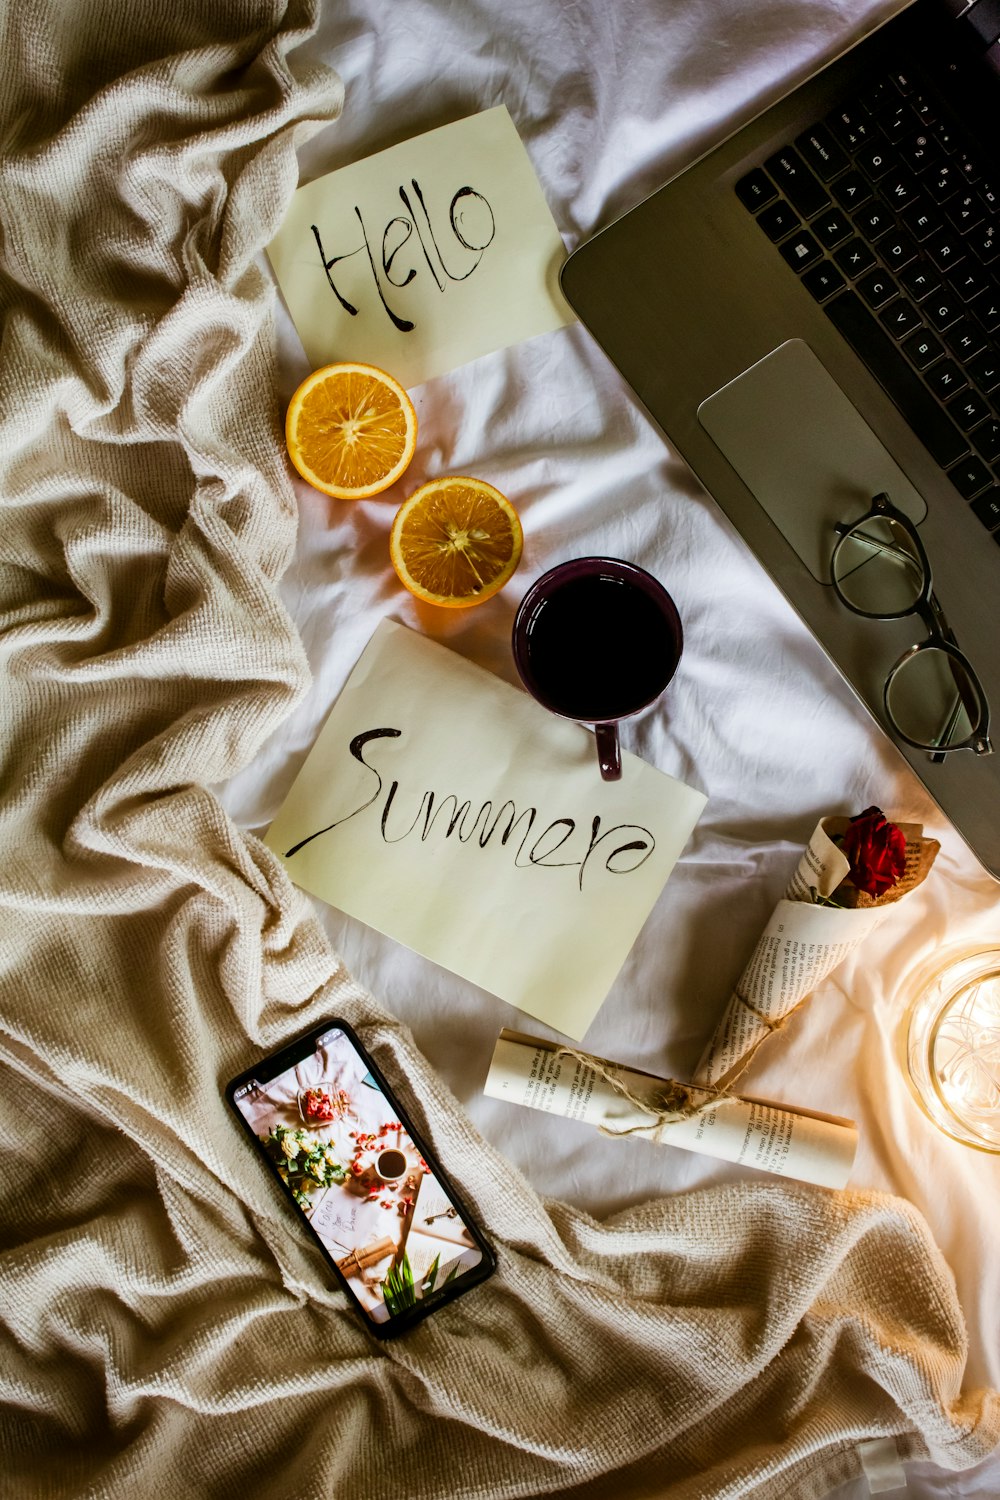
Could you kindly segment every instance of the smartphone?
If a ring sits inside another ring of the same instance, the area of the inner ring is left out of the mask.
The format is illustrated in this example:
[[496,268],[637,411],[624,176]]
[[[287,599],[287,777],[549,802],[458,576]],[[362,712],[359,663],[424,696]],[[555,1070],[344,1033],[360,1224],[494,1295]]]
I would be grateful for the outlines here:
[[257,1150],[302,1219],[340,1283],[376,1338],[393,1337],[490,1276],[496,1265],[495,1254],[351,1027],[340,1018],[326,1020],[228,1083],[225,1094]]

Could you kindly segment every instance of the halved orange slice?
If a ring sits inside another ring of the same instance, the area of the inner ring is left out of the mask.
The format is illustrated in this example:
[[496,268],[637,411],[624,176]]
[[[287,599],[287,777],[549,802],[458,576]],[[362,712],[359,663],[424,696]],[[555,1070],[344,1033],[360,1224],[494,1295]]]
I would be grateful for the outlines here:
[[464,476],[450,476],[429,481],[417,489],[403,504],[395,517],[390,536],[390,558],[401,581],[410,592],[427,603],[449,608],[469,607],[496,594],[514,573],[522,554],[523,536],[520,520],[507,498],[487,482]]
[[394,378],[375,366],[358,363],[337,363],[315,370],[294,392],[286,416],[286,441],[289,457],[302,478],[322,492],[336,498],[361,499],[373,496],[390,487],[403,473],[412,459],[416,443],[417,423],[415,411],[407,392]]

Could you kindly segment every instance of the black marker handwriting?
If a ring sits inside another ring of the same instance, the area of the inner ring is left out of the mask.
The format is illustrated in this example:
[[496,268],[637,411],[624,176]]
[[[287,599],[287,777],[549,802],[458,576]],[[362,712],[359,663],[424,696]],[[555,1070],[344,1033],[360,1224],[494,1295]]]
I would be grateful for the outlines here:
[[[399,844],[415,835],[424,844],[436,833],[446,842],[454,836],[460,844],[486,849],[499,831],[499,846],[513,848],[513,866],[524,869],[535,867],[577,869],[576,885],[582,891],[585,874],[593,861],[611,875],[629,874],[645,863],[655,849],[655,839],[649,828],[627,822],[602,829],[601,815],[593,815],[588,835],[575,817],[559,816],[543,825],[536,805],[519,809],[509,798],[497,806],[489,798],[474,809],[471,799],[460,800],[455,793],[440,794],[430,789],[423,791],[412,814],[399,806],[401,782],[394,777],[387,788],[378,821],[378,835],[385,845]],[[401,729],[374,728],[352,737],[347,752],[374,776],[377,784],[369,797],[346,815],[306,836],[284,854],[288,860],[308,843],[369,810],[381,799],[385,783],[381,774],[363,754],[368,743],[383,738],[401,738]]]
[[369,741],[387,737],[393,738],[401,736],[401,730],[386,727],[372,729],[357,735],[349,742],[349,753],[376,777],[377,785],[370,798],[350,813],[324,828],[316,831],[300,841],[285,853],[285,858],[290,858],[313,839],[331,830],[362,812],[378,798],[382,788],[382,779],[377,770],[364,760],[363,750]]
[[[383,281],[398,291],[410,285],[418,274],[418,265],[401,263],[400,269],[394,273],[394,263],[415,236],[427,267],[439,291],[445,292],[448,282],[463,282],[473,274],[496,235],[496,219],[488,198],[470,185],[459,187],[450,200],[446,228],[436,227],[419,181],[414,176],[407,187],[399,185],[398,192],[407,215],[394,215],[382,229],[380,249],[376,255],[359,205],[353,207],[361,232],[361,243],[328,256],[318,225],[310,225],[328,284],[343,309],[352,317],[359,316],[359,307],[345,296],[333,274],[338,264],[364,252],[383,311],[400,332],[412,332],[416,325],[391,307]],[[474,256],[470,265],[448,264],[456,248],[462,263]]]

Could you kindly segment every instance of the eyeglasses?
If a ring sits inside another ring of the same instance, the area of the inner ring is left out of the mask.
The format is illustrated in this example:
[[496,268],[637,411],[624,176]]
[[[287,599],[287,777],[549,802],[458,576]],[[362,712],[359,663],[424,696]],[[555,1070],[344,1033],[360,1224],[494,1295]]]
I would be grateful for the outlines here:
[[884,691],[885,712],[892,729],[908,746],[929,751],[931,760],[940,763],[948,751],[968,748],[978,755],[993,753],[989,732],[989,708],[984,688],[968,658],[961,651],[933,591],[931,568],[921,540],[910,518],[892,504],[886,492],[875,495],[870,511],[857,521],[835,525],[838,538],[831,559],[831,578],[839,599],[854,612],[869,619],[894,620],[916,613],[929,633],[926,640],[906,650],[887,676]]

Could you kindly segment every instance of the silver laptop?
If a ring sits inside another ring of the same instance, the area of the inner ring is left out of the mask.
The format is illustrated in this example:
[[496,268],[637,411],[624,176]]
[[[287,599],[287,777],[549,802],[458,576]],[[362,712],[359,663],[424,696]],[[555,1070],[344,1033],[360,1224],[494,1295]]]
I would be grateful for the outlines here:
[[1000,872],[1000,0],[917,0],[572,254],[562,270],[563,292],[674,448],[682,454],[991,875]]

